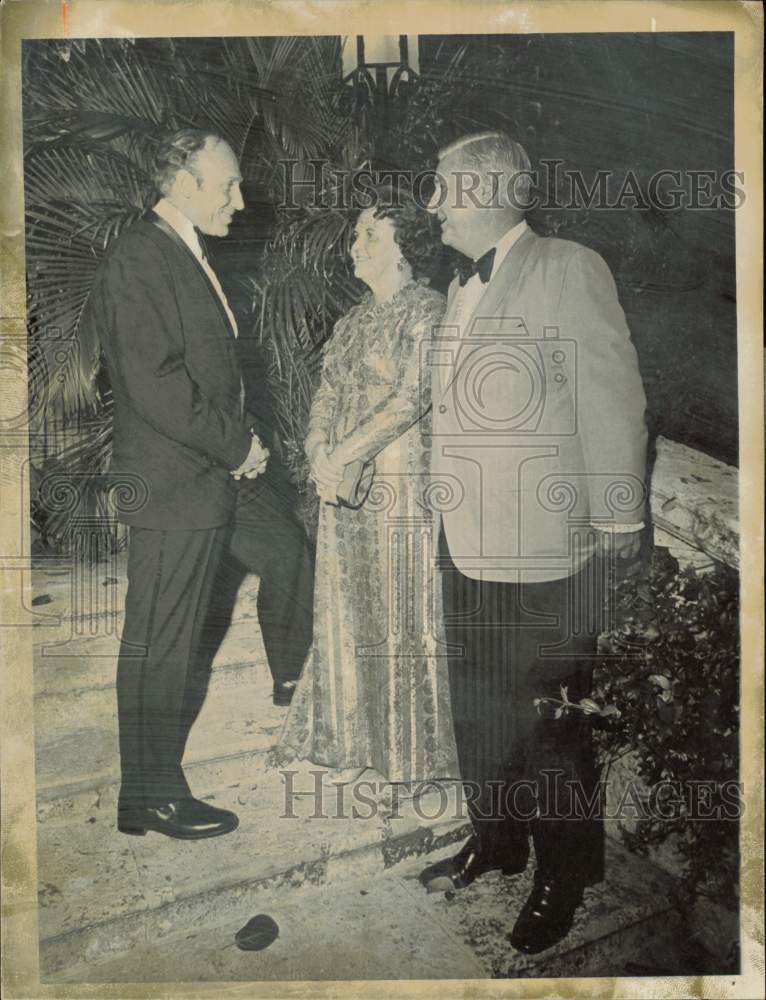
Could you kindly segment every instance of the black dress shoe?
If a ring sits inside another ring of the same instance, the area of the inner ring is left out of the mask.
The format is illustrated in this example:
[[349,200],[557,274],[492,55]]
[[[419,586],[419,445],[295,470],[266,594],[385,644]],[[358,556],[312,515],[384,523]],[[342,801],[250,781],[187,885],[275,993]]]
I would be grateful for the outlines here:
[[517,919],[516,923],[509,937],[513,947],[522,953],[533,954],[543,951],[566,937],[572,926],[574,914],[582,902],[583,890],[581,885],[558,877],[548,876],[538,871],[535,875],[533,888]]
[[238,817],[233,812],[215,807],[194,798],[185,798],[155,807],[144,807],[127,810],[118,810],[118,831],[129,835],[142,836],[149,830],[161,833],[170,837],[187,840],[213,837],[229,833],[238,827]]
[[478,839],[474,834],[455,856],[428,866],[419,874],[419,881],[432,893],[465,888],[486,872],[499,869],[506,875],[519,874],[525,870],[528,858],[528,846],[526,841],[515,847],[512,855],[501,856],[481,849]]
[[288,706],[291,702],[297,685],[297,681],[286,681],[284,682],[275,682],[273,689],[273,704],[277,706]]

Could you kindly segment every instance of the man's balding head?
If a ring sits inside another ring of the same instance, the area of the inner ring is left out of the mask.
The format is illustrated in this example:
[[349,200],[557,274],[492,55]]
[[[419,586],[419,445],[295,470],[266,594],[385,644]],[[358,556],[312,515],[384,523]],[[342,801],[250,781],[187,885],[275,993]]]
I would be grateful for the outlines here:
[[194,129],[183,129],[171,134],[161,143],[156,155],[154,176],[156,186],[161,194],[170,201],[203,233],[218,236],[226,236],[234,213],[244,207],[239,185],[242,180],[236,156],[227,142],[215,133]]

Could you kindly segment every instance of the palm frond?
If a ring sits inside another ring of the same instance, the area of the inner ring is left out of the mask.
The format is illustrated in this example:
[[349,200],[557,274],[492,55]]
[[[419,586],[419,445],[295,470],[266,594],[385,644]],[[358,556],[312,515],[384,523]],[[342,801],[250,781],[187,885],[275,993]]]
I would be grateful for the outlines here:
[[[267,142],[263,154],[270,164],[281,158],[309,158],[327,154],[328,147],[339,136],[337,119],[330,107],[329,96],[337,79],[335,53],[337,45],[334,39],[282,37],[231,39],[225,40],[225,56],[233,84],[248,100],[253,112],[253,124],[259,123],[259,136]],[[263,94],[271,95],[271,100],[264,99]]]
[[28,269],[27,273],[29,333],[37,348],[39,374],[46,373],[50,401],[61,399],[66,412],[94,406],[93,376],[97,362],[97,346],[86,341],[78,325],[99,261],[110,242],[145,209],[147,179],[141,168],[110,149],[55,144],[43,148],[28,158],[25,179]]
[[[242,176],[274,210],[275,221],[266,247],[242,278],[254,334],[268,352],[280,433],[299,484],[305,474],[302,441],[322,346],[338,318],[360,297],[360,287],[348,268],[350,220],[340,186],[355,170],[387,163],[420,170],[457,131],[499,126],[511,113],[486,101],[486,78],[492,67],[471,67],[468,48],[444,47],[407,103],[383,119],[374,108],[359,118],[340,101],[340,41],[332,37],[261,38],[37,40],[23,44],[26,218],[30,361],[52,410],[88,416],[81,446],[61,460],[92,471],[94,497],[111,441],[111,410],[93,384],[96,345],[89,342],[79,322],[97,264],[113,240],[147,207],[152,196],[151,167],[157,142],[168,130],[187,125],[208,128],[224,137],[240,156]],[[282,161],[293,161],[296,180],[312,180],[317,159],[333,167],[320,177],[318,204],[305,187],[295,210],[284,207]]]

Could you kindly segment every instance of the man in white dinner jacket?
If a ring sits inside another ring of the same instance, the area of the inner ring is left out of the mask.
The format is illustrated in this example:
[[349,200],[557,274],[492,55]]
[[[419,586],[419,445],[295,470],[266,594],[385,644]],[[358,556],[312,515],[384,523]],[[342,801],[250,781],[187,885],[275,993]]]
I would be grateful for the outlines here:
[[597,784],[587,717],[580,709],[559,709],[564,696],[575,703],[588,695],[603,603],[601,581],[607,559],[631,559],[637,556],[644,516],[646,431],[645,400],[635,352],[609,268],[597,253],[574,242],[537,236],[523,219],[532,176],[524,147],[499,131],[465,136],[439,152],[437,187],[429,206],[441,220],[443,241],[473,261],[450,285],[446,316],[429,345],[433,400],[432,478],[443,485],[439,552],[442,566],[452,705],[461,770],[475,832],[456,856],[425,869],[420,880],[432,891],[462,888],[492,868],[511,875],[526,869],[531,833],[536,859],[534,887],[509,936],[514,947],[528,953],[541,951],[567,935],[585,886],[603,878],[603,828],[587,808]]

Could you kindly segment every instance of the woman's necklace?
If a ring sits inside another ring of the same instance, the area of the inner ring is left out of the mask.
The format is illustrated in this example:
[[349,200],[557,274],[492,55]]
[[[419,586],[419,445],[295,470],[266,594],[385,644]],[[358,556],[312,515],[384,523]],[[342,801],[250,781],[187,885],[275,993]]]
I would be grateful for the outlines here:
[[368,294],[368,301],[365,307],[365,313],[371,316],[374,316],[385,311],[396,303],[404,291],[417,283],[417,279],[409,278],[396,291],[394,295],[382,302],[376,302],[372,290]]

